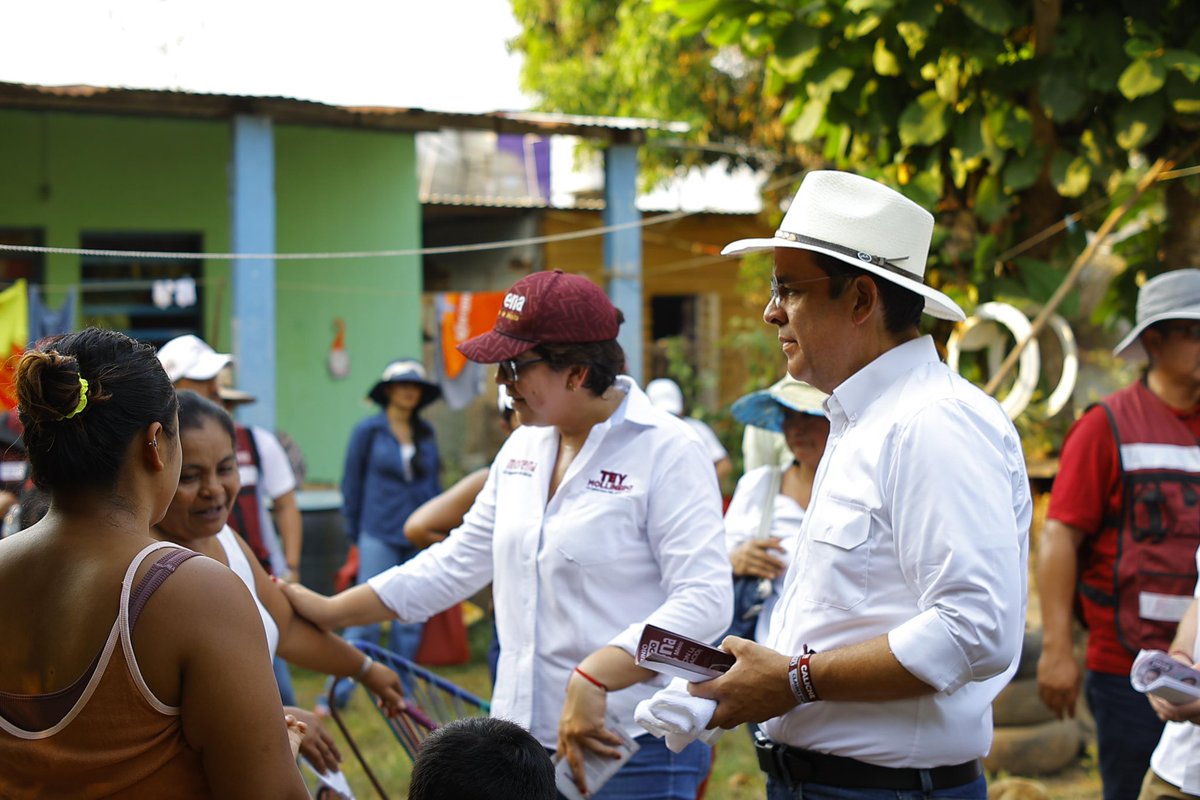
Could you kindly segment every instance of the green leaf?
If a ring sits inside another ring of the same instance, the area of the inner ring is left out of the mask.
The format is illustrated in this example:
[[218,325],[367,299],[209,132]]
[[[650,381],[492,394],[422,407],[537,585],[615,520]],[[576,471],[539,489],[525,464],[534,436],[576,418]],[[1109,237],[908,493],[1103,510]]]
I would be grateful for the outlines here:
[[1044,149],[1039,146],[1032,146],[1024,155],[1020,155],[1010,158],[1005,165],[1002,174],[1004,189],[1008,194],[1017,194],[1034,185],[1040,173],[1044,157]]
[[899,187],[899,191],[911,200],[924,208],[930,209],[936,206],[942,195],[942,178],[940,171],[930,170],[921,170],[906,184]]
[[994,263],[999,252],[999,246],[997,238],[994,234],[988,233],[978,237],[974,253],[973,278],[977,281],[984,278],[992,272]]
[[821,36],[819,31],[803,24],[795,24],[790,26],[780,35],[773,58],[774,67],[787,82],[797,82],[814,63],[820,54]]
[[1039,78],[1038,95],[1047,117],[1057,123],[1072,119],[1082,107],[1086,96],[1082,90],[1080,77],[1072,71],[1067,71],[1065,63],[1056,62]]
[[915,21],[903,21],[897,24],[897,31],[904,40],[908,48],[909,56],[913,57],[923,50],[928,36],[928,31],[926,27]]
[[1119,106],[1116,111],[1114,119],[1117,144],[1126,151],[1137,149],[1154,139],[1161,129],[1165,113],[1164,106],[1161,97],[1147,97]]
[[1068,150],[1060,150],[1053,155],[1051,162],[1051,179],[1054,183],[1057,192],[1063,197],[1078,197],[1087,189],[1091,179],[1091,166],[1086,159],[1075,155]]
[[962,62],[960,57],[956,54],[950,53],[943,53],[939,58],[934,82],[937,93],[945,102],[951,105],[957,104],[959,97],[959,86]]
[[1014,26],[1015,14],[1006,0],[960,0],[960,6],[967,17],[977,25],[992,33],[999,34],[1005,34]]
[[866,36],[876,29],[882,23],[882,17],[878,14],[868,14],[862,16],[855,22],[845,28],[844,35],[847,40],[852,40],[859,39]]
[[1020,152],[1026,150],[1032,140],[1033,132],[1032,118],[1025,108],[1018,106],[1012,108],[1002,115],[1000,128],[997,137],[997,144],[1002,148],[1016,150]]
[[849,86],[854,76],[854,70],[847,66],[838,66],[834,64],[821,64],[810,75],[810,79],[806,85],[806,91],[810,97],[827,100],[835,94],[844,90]]
[[937,143],[946,135],[948,129],[947,116],[947,104],[933,91],[927,91],[921,95],[906,108],[899,118],[899,135],[903,146],[931,145]]
[[827,99],[814,98],[805,103],[799,117],[789,130],[789,134],[792,140],[801,143],[811,142],[816,137],[821,124],[824,119],[827,107]]
[[1001,192],[1000,182],[997,176],[990,174],[984,177],[977,188],[974,199],[974,210],[976,215],[985,222],[990,225],[994,224],[1007,214],[1010,205],[1012,201]]
[[1167,82],[1167,96],[1175,112],[1181,114],[1200,114],[1200,85],[1189,82],[1178,76],[1173,76]]
[[879,10],[884,11],[890,9],[894,6],[894,0],[848,0],[845,5],[846,10],[852,13],[857,14],[870,10]]
[[677,0],[672,4],[671,12],[676,16],[686,20],[702,20],[706,21],[713,16],[719,6],[721,6],[724,0]]
[[1140,58],[1133,61],[1122,73],[1118,81],[1118,89],[1128,99],[1132,100],[1159,91],[1166,79],[1166,69],[1161,60],[1157,59],[1152,60]]
[[744,21],[737,17],[728,17],[707,32],[706,37],[711,44],[718,46],[724,46],[732,44],[740,38],[745,25]]
[[1183,74],[1189,81],[1194,82],[1200,79],[1200,54],[1188,50],[1170,49],[1164,52],[1161,60],[1166,68],[1176,70]]
[[897,57],[887,47],[885,38],[881,37],[876,40],[872,58],[873,67],[877,74],[885,76],[896,76],[901,72]]
[[1152,55],[1161,49],[1162,45],[1161,41],[1158,42],[1136,37],[1128,39],[1125,43],[1124,48],[1125,53],[1132,59],[1136,59]]

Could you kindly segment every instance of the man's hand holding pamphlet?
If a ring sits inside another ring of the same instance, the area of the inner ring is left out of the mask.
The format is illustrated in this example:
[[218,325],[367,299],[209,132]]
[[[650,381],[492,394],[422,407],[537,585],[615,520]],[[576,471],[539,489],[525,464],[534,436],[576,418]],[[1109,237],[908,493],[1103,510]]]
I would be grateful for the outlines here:
[[1140,692],[1156,695],[1173,704],[1182,705],[1200,699],[1200,671],[1159,650],[1141,650],[1134,662],[1130,676],[1132,687]]
[[711,745],[721,733],[720,729],[706,730],[716,706],[715,701],[692,696],[688,691],[687,682],[701,682],[721,676],[732,667],[735,659],[731,654],[702,642],[650,625],[645,625],[635,658],[637,665],[674,677],[669,686],[638,704],[634,719],[644,728],[657,737],[665,737],[669,749],[677,753],[698,738]]

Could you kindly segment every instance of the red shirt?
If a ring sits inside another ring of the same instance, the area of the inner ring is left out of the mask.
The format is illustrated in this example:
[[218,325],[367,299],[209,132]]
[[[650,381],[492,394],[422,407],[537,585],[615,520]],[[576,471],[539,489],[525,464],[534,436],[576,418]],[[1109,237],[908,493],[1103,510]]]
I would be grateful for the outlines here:
[[[1112,531],[1099,535],[1104,517],[1119,515],[1121,510],[1121,487],[1116,446],[1111,428],[1102,407],[1096,406],[1087,411],[1072,427],[1064,441],[1058,473],[1054,482],[1047,517],[1084,532],[1089,568],[1102,570],[1110,576],[1115,565],[1117,537]],[[1134,657],[1116,640],[1114,609],[1091,606],[1088,613],[1089,633],[1085,662],[1088,670],[1113,674],[1128,674]],[[1200,440],[1200,405],[1187,412],[1170,409]]]

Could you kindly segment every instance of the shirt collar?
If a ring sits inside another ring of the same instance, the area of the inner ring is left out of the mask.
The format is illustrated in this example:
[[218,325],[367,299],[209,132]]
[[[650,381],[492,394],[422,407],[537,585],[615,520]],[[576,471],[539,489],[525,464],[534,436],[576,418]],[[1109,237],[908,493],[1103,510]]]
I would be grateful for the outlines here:
[[848,378],[834,390],[826,402],[826,407],[832,417],[839,414],[853,421],[878,397],[890,386],[906,374],[921,366],[940,361],[931,336],[926,335],[904,343],[887,351]]
[[658,419],[659,412],[655,409],[644,392],[630,376],[624,375],[618,375],[615,381],[615,385],[618,390],[625,392],[626,398],[610,418],[613,424],[625,421],[644,426],[653,426]]

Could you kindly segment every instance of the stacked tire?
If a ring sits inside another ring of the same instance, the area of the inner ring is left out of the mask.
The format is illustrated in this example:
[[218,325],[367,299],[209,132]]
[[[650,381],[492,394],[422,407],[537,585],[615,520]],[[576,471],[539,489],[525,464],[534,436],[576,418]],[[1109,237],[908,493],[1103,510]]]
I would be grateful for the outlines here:
[[1041,648],[1041,631],[1028,631],[1025,637],[1017,670],[1011,682],[997,697],[993,704],[994,737],[990,753],[984,759],[985,767],[992,772],[1001,771],[1020,776],[1047,775],[1057,773],[1071,764],[1079,757],[1083,743],[1082,731],[1077,719],[1058,720],[1039,698],[1036,679],[1037,663]]

